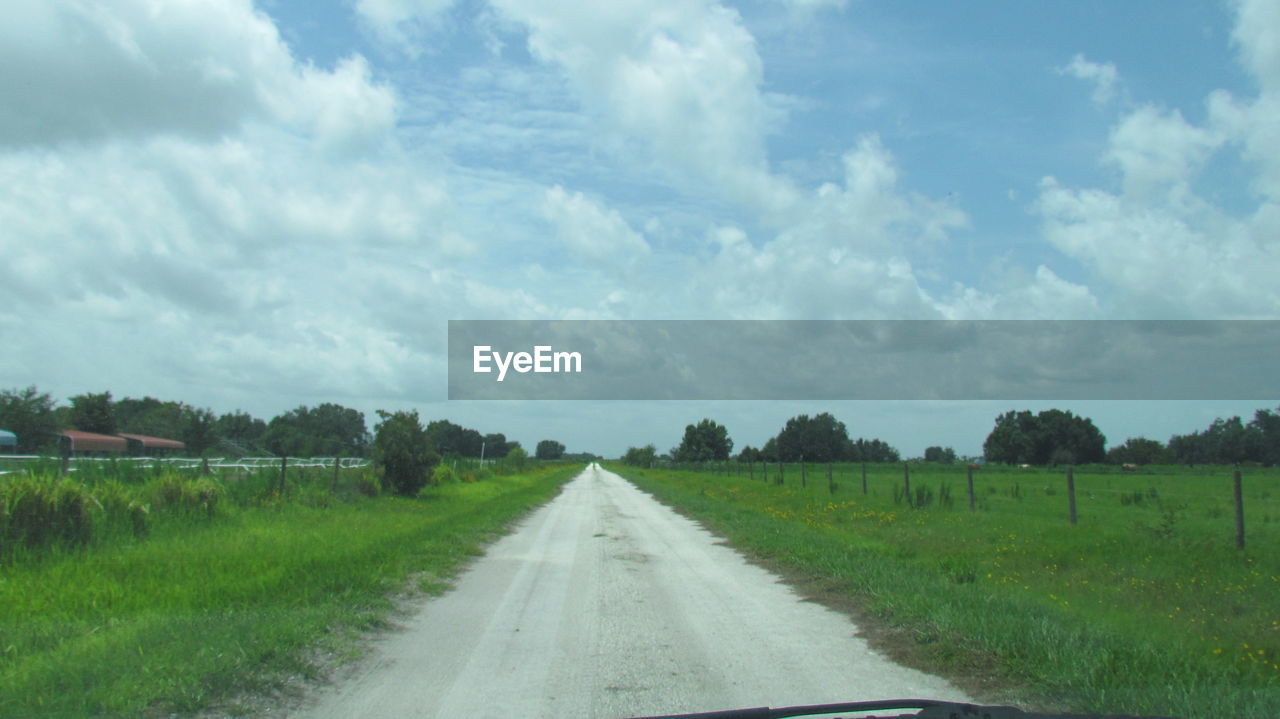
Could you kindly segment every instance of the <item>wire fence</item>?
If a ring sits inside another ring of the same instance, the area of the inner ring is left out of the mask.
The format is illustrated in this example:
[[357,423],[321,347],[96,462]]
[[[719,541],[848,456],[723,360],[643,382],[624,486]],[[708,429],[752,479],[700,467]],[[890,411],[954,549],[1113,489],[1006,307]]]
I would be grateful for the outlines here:
[[1144,467],[1137,471],[1104,465],[1047,468],[907,462],[889,463],[805,463],[747,462],[668,463],[664,468],[730,476],[808,493],[816,499],[841,496],[864,497],[865,501],[912,510],[928,509],[965,510],[972,512],[1013,512],[1070,525],[1120,522],[1122,507],[1153,510],[1170,523],[1193,517],[1207,530],[1219,536],[1232,529],[1236,548],[1245,548],[1247,525],[1270,536],[1280,529],[1280,468],[1215,466],[1187,467]]

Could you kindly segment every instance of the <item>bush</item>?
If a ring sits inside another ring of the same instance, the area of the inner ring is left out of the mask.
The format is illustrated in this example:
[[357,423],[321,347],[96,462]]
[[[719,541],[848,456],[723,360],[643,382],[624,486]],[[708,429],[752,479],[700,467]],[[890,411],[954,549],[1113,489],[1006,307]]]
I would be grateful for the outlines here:
[[445,483],[456,481],[456,476],[450,467],[444,464],[438,464],[433,470],[431,478],[431,482],[433,486],[438,486]]
[[61,480],[44,477],[33,477],[9,481],[0,486],[0,551],[8,553],[20,546],[30,549],[38,549],[59,544],[70,546],[80,546],[88,543],[93,533],[93,518],[91,510],[100,506],[89,491],[83,486],[70,480]]
[[426,485],[429,470],[439,462],[439,457],[430,449],[425,431],[416,411],[389,413],[379,409],[380,422],[375,428],[374,451],[375,461],[381,470],[384,481],[392,491],[403,496],[414,496]]
[[151,498],[153,507],[181,514],[199,514],[212,519],[223,493],[220,485],[214,480],[207,478],[191,480],[172,474],[167,474],[148,484],[147,491]]

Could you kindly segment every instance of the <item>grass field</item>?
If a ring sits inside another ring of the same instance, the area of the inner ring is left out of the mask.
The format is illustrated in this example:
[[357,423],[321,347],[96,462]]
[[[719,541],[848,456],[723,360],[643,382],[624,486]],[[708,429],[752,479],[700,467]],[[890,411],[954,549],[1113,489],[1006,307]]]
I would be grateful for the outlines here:
[[[487,541],[516,518],[549,499],[580,467],[559,465],[516,475],[430,487],[418,498],[364,497],[353,491],[332,492],[331,471],[295,475],[283,496],[275,492],[272,473],[225,484],[213,515],[152,512],[146,533],[93,534],[87,542],[11,554],[0,567],[0,717],[156,716],[194,711],[279,687],[287,680],[316,673],[320,656],[351,653],[358,633],[383,623],[393,608],[392,596],[413,584],[420,590],[437,591]],[[359,476],[342,480],[355,487]]]
[[805,580],[828,598],[838,595],[896,628],[897,653],[1013,699],[1044,708],[1204,717],[1280,716],[1280,473],[1274,470],[1244,469],[1246,550],[1236,550],[1231,468],[1161,468],[1126,474],[1110,468],[1078,468],[1075,473],[1079,523],[1069,525],[1065,478],[1060,470],[985,468],[975,472],[975,510],[970,512],[964,466],[916,465],[911,470],[911,503],[904,497],[902,464],[867,466],[868,493],[862,494],[861,465],[834,466],[835,493],[830,492],[825,465],[808,465],[803,487],[798,465],[784,467],[784,485],[776,485],[776,464],[764,482],[757,463],[754,481],[736,472],[640,470],[623,466],[611,467],[662,500],[699,519],[749,553]]

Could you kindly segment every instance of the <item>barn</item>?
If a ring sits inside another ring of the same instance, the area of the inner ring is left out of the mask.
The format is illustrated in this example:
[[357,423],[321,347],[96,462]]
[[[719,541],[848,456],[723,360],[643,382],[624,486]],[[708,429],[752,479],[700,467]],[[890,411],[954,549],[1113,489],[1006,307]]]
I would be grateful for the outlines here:
[[122,433],[118,435],[127,441],[127,451],[129,455],[134,457],[149,456],[162,456],[178,454],[185,449],[185,444],[180,441],[137,434]]
[[124,453],[128,447],[128,441],[122,437],[93,433],[76,430],[65,430],[60,433],[60,443],[64,450],[75,456],[116,455]]

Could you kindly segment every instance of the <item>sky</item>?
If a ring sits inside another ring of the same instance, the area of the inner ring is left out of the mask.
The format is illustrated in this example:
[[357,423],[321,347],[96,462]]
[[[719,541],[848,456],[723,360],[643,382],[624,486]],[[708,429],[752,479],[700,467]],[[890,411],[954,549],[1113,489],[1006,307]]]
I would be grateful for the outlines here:
[[1026,3],[1006,0],[971,3],[810,0],[560,2],[551,0],[361,0],[326,3],[279,0],[18,0],[5,4],[0,40],[0,389],[36,386],[60,400],[86,391],[174,399],[221,413],[239,409],[267,418],[301,405],[335,402],[364,411],[410,409],[533,444],[546,438],[611,457],[634,445],[675,446],[685,425],[709,416],[726,425],[738,446],[762,444],[793,414],[832,411],[856,436],[881,437],[911,456],[936,443],[974,455],[1004,410],[1061,407],[1092,417],[1112,445],[1137,434],[1164,440],[1280,401],[866,402],[446,402],[446,341],[449,319],[1280,319],[1280,5],[1271,0]]

